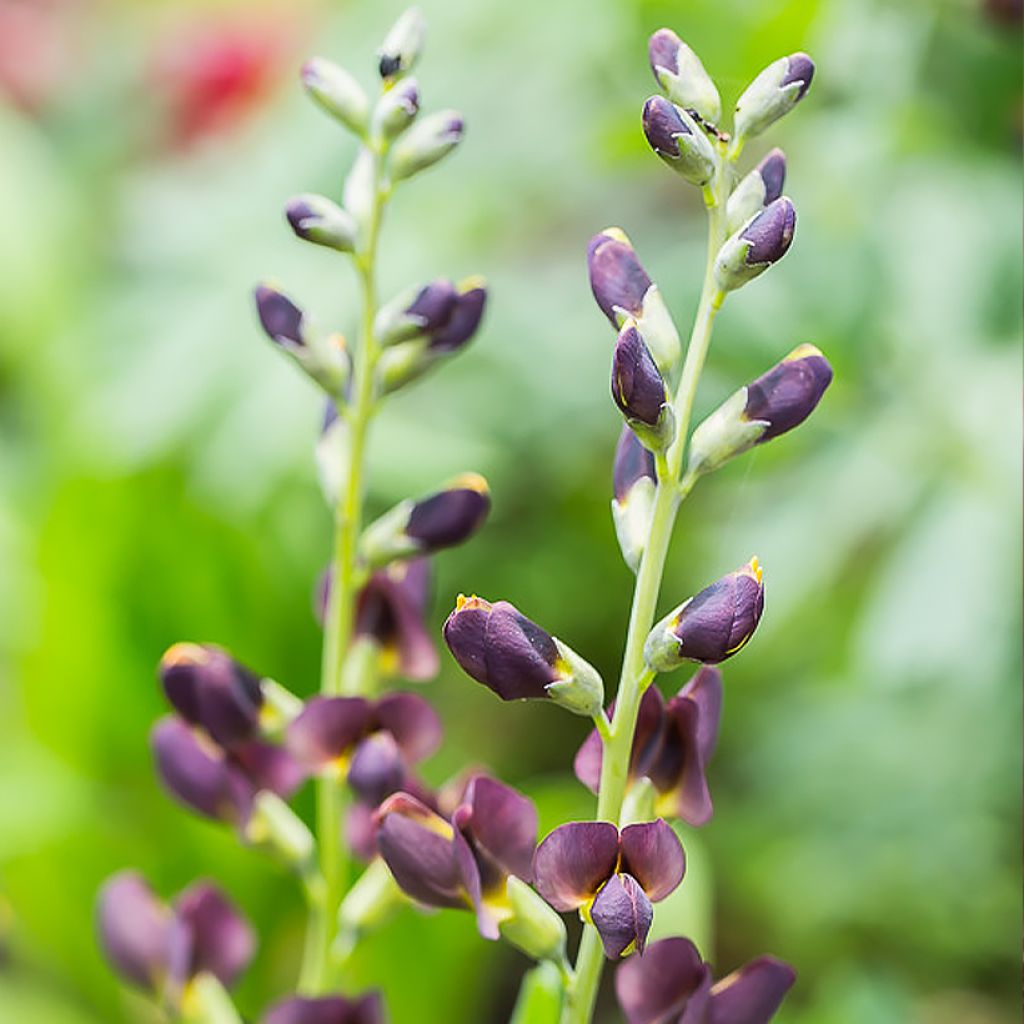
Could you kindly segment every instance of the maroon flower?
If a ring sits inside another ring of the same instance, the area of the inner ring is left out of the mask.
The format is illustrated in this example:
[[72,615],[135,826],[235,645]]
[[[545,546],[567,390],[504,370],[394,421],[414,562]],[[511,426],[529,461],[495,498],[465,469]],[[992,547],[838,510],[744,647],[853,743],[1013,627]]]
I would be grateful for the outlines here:
[[339,996],[307,997],[295,996],[284,999],[273,1006],[261,1019],[261,1024],[384,1024],[385,1019],[382,1001],[378,993],[373,992],[354,1000]]
[[619,966],[615,980],[616,993],[628,1024],[767,1024],[775,1014],[796,977],[792,967],[767,955],[754,960],[717,983],[713,983],[710,965],[703,962],[693,943],[684,938],[670,938],[651,944],[643,958],[634,958]]
[[664,899],[678,886],[685,872],[685,856],[677,836],[662,819],[652,822],[627,826],[620,832],[611,822],[572,822],[555,828],[537,848],[533,863],[534,884],[541,895],[558,911],[580,910],[582,916],[590,920],[600,933],[607,957],[616,959],[635,950],[642,953],[653,918],[652,903]]

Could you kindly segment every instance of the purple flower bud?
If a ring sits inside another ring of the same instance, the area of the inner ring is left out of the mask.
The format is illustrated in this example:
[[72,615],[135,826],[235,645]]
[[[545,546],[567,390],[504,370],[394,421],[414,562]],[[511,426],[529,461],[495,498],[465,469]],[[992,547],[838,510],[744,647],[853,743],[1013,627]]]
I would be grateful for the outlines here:
[[260,677],[231,657],[225,650],[210,644],[178,643],[169,648],[160,661],[159,674],[168,701],[187,723],[203,728],[217,744],[225,748],[255,739],[260,733],[260,714],[264,702]]
[[655,459],[653,453],[642,445],[631,430],[627,427],[623,427],[616,449],[613,470],[613,492],[616,502],[625,503],[636,484],[645,479],[656,483]]
[[806,53],[798,52],[786,58],[787,67],[780,84],[782,88],[795,83],[798,87],[796,98],[797,102],[803,98],[810,86],[815,70],[815,66],[812,60]]
[[350,252],[354,250],[358,234],[358,227],[353,216],[326,197],[314,194],[303,194],[289,200],[285,208],[286,219],[296,236],[307,241],[343,252]]
[[391,160],[392,181],[398,182],[434,165],[458,145],[464,134],[464,120],[460,114],[452,110],[443,110],[423,118],[413,125],[393,146]]
[[100,891],[97,904],[97,932],[106,957],[121,976],[139,986],[154,992],[160,989],[167,970],[167,954],[171,923],[171,912],[154,894],[145,880],[136,872],[126,871],[115,875],[106,881]]
[[740,144],[746,139],[754,137],[787,113],[804,97],[813,79],[814,65],[810,57],[804,53],[795,53],[774,62],[762,71],[746,89],[737,102],[734,119],[735,135]]
[[353,752],[346,780],[360,801],[372,806],[380,804],[385,798],[401,789],[405,776],[406,767],[401,751],[393,736],[386,732],[376,732],[360,742]]
[[614,352],[611,383],[612,395],[618,407],[645,446],[659,451],[668,446],[674,437],[674,418],[668,402],[669,398],[665,383],[643,338],[632,321],[628,321],[619,334]]
[[686,109],[693,109],[703,118],[716,124],[721,116],[721,105],[717,90],[696,54],[670,29],[664,28],[655,32],[650,38],[648,47],[650,64],[655,77],[673,103]]
[[261,1024],[384,1024],[385,1020],[383,1004],[379,994],[374,992],[355,1000],[339,996],[306,997],[296,996],[287,998],[274,1005],[261,1019]]
[[647,665],[659,672],[667,672],[679,666],[685,660],[715,664],[729,658],[744,646],[753,634],[760,620],[763,609],[764,595],[762,571],[755,557],[748,564],[718,580],[674,610],[654,627],[647,639],[644,652]]
[[832,380],[833,373],[830,364],[815,346],[806,344],[798,347],[782,361],[747,387],[747,399],[744,415],[747,420],[764,422],[768,426],[756,443],[762,443],[787,432],[802,423],[815,408]]
[[387,80],[408,72],[418,60],[422,52],[426,31],[426,23],[422,14],[416,7],[408,9],[398,18],[389,31],[377,53],[381,78]]
[[489,488],[483,477],[477,474],[468,473],[461,476],[445,489],[414,504],[405,527],[405,534],[414,541],[419,551],[430,553],[462,543],[478,530],[490,510]]
[[362,134],[366,128],[369,112],[369,102],[363,90],[349,72],[324,58],[312,58],[301,68],[301,79],[308,93],[322,108],[358,134]]
[[677,836],[662,819],[628,826],[620,831],[610,822],[571,822],[555,829],[538,845],[533,862],[534,883],[538,891],[555,909],[563,912],[582,908],[599,931],[608,956],[615,959],[634,947],[642,951],[652,919],[651,904],[667,897],[679,884],[685,872],[685,856]]
[[631,958],[619,967],[615,980],[616,993],[628,1024],[660,1024],[711,1021],[715,1024],[768,1024],[795,980],[795,973],[790,966],[771,957],[760,957],[712,986],[712,968],[703,962],[692,942],[684,938],[668,938],[652,944],[642,958]]
[[460,283],[454,304],[446,321],[427,331],[430,341],[429,349],[434,353],[449,353],[459,350],[472,338],[479,326],[485,308],[487,292],[481,278],[475,277]]
[[786,159],[783,150],[776,148],[766,155],[759,164],[742,179],[729,196],[726,213],[726,224],[728,235],[738,231],[761,210],[781,196],[786,174]]
[[613,489],[612,514],[619,545],[627,564],[636,573],[646,544],[657,486],[655,460],[653,453],[641,443],[633,429],[626,425],[623,429],[616,449],[613,473]]
[[763,181],[764,193],[763,205],[769,205],[781,196],[784,185],[786,173],[786,158],[784,152],[779,148],[773,148],[761,161],[754,170]]
[[414,120],[419,110],[420,100],[418,86],[414,78],[407,78],[386,91],[382,96],[373,115],[373,125],[375,134],[384,140],[392,140],[400,135]]
[[695,185],[704,186],[715,174],[716,159],[714,151],[704,132],[686,113],[662,96],[652,96],[644,104],[642,122],[645,137],[656,154],[686,180]]
[[717,256],[715,266],[716,281],[723,291],[734,290],[760,274],[770,266],[782,259],[790,247],[795,230],[796,214],[792,201],[787,197],[781,197],[773,202],[749,221],[742,229],[727,240]]
[[304,313],[286,295],[266,285],[260,285],[255,290],[254,294],[257,310],[261,325],[270,339],[276,343],[285,347],[304,347],[303,326]]

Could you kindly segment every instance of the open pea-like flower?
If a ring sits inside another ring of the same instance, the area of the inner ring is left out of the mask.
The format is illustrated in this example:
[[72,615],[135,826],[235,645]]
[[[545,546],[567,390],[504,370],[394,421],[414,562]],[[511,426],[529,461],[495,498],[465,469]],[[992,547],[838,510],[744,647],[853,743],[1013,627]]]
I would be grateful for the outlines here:
[[358,697],[315,697],[307,702],[302,712],[288,725],[285,744],[298,763],[312,773],[345,778],[359,799],[374,806],[404,786],[409,767],[434,753],[441,743],[441,725],[435,711],[425,700],[411,693],[395,692],[373,701]]
[[[698,828],[711,819],[713,809],[705,770],[716,746],[722,699],[721,673],[715,668],[706,666],[700,669],[678,693],[666,702],[655,685],[649,686],[641,700],[629,764],[630,779],[648,778],[657,794],[656,812],[666,816],[675,816]],[[582,744],[575,758],[574,769],[578,779],[594,793],[598,791],[603,755],[603,742],[595,729]]]
[[188,1005],[196,978],[210,973],[225,987],[230,987],[252,959],[256,942],[250,926],[220,890],[208,883],[196,883],[181,893],[170,907],[158,898],[140,874],[126,870],[111,877],[100,890],[97,907],[97,934],[107,958],[120,975],[126,980],[179,1007]]
[[533,862],[534,884],[540,894],[558,911],[579,910],[599,931],[607,957],[614,960],[633,951],[643,952],[653,919],[653,904],[667,897],[679,884],[685,872],[685,856],[678,837],[663,819],[652,822],[629,825],[621,830],[608,821],[571,822],[554,829],[537,848]]
[[668,938],[652,944],[643,958],[634,958],[619,967],[615,980],[616,993],[628,1024],[765,1024],[772,1019],[796,977],[794,970],[783,962],[768,956],[759,957],[716,983],[710,966],[703,962],[693,943],[684,938]]
[[407,792],[391,795],[378,810],[378,849],[399,886],[411,899],[430,907],[474,910],[482,937],[497,940],[501,923],[511,912],[507,891],[509,875],[529,882],[537,831],[537,814],[531,801],[514,789],[486,775],[475,775],[469,782],[461,801],[448,821]]
[[382,1001],[378,993],[372,992],[357,999],[350,999],[340,996],[305,997],[297,996],[287,998],[271,1007],[261,1019],[261,1024],[384,1024],[385,1019]]

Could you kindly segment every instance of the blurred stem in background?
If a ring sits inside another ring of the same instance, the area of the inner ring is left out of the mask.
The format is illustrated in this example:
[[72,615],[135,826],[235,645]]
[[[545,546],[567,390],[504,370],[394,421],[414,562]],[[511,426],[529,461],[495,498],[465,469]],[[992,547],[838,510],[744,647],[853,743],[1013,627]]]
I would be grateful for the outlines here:
[[[656,457],[657,489],[650,527],[636,581],[616,705],[609,736],[605,739],[596,818],[624,826],[623,809],[630,757],[641,698],[657,674],[644,663],[644,643],[652,627],[677,509],[696,481],[691,475],[679,482],[694,399],[710,343],[715,317],[725,297],[715,280],[715,259],[726,237],[724,210],[731,186],[732,157],[719,142],[715,178],[704,194],[708,217],[708,245],[703,286],[673,407],[678,425],[675,439],[665,454]],[[605,958],[601,939],[595,926],[587,922],[581,940],[573,983],[569,988],[562,1018],[563,1024],[589,1024],[592,1018]]]

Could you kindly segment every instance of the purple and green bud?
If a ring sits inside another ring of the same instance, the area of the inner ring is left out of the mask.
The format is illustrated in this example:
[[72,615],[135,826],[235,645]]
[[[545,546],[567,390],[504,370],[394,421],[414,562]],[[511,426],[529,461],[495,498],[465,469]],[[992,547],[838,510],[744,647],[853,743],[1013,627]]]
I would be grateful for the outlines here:
[[443,628],[444,639],[456,661],[470,677],[488,687],[502,700],[550,699],[574,713],[591,716],[600,712],[604,697],[603,681],[597,671],[567,646],[505,601],[491,603],[479,597],[460,595]]
[[634,572],[638,571],[640,561],[646,544],[657,486],[654,454],[643,445],[629,426],[624,426],[618,442],[614,459],[612,513],[618,542],[626,563]]
[[377,811],[377,844],[381,855],[401,888],[412,900],[430,907],[474,910],[481,936],[494,940],[501,935],[501,924],[513,916],[513,899],[508,892],[508,878],[515,876],[527,883],[531,878],[531,865],[537,830],[537,815],[531,801],[517,791],[483,774],[471,778],[461,801],[448,820],[406,792],[389,797]]
[[750,384],[740,389],[696,428],[691,439],[688,473],[698,475],[713,471],[735,456],[798,427],[813,412],[832,380],[832,368],[818,348],[809,343],[797,347],[778,364]]
[[315,443],[314,455],[320,488],[328,507],[334,509],[337,505],[347,473],[350,445],[350,431],[346,419],[339,415],[337,403],[329,397],[325,404],[325,411],[320,433]]
[[216,978],[219,984],[229,988],[248,965],[255,950],[255,937],[249,925],[220,890],[210,884],[196,883],[181,893],[170,907],[157,898],[141,875],[127,870],[111,877],[100,890],[97,905],[97,928],[99,941],[109,962],[125,980],[165,1000],[173,1008],[195,1005],[194,989],[198,980],[207,975]]
[[644,104],[642,119],[643,131],[649,144],[657,155],[670,167],[690,183],[699,186],[705,186],[714,175],[716,166],[715,152],[704,131],[686,111],[659,95],[650,97]]
[[260,1024],[385,1024],[384,1006],[379,993],[373,992],[356,999],[335,995],[314,997],[294,996],[286,998],[272,1006],[261,1019]]
[[422,53],[426,32],[426,21],[418,8],[413,7],[408,9],[398,18],[389,31],[377,52],[380,77],[386,81],[392,80],[406,74],[415,65]]
[[721,104],[717,88],[694,51],[688,46],[670,29],[662,28],[650,36],[648,49],[650,65],[657,81],[673,104],[688,110],[695,110],[699,116],[713,124],[717,124],[721,115]]
[[346,70],[326,59],[317,57],[306,62],[301,69],[301,79],[306,90],[318,105],[358,135],[363,135],[367,127],[370,107],[368,98],[353,76]]
[[737,232],[755,215],[782,195],[786,172],[786,159],[783,151],[777,147],[770,152],[736,185],[727,202],[726,215],[726,228],[728,235]]
[[479,474],[465,473],[449,482],[438,492],[416,501],[409,499],[401,502],[367,527],[360,543],[362,556],[370,567],[378,567],[393,561],[429,554],[464,542],[481,527],[489,512],[491,502],[487,483]]
[[762,615],[764,600],[763,572],[755,556],[749,563],[723,577],[682,604],[654,626],[645,643],[644,656],[649,667],[657,672],[670,672],[686,661],[717,664],[737,653],[753,635]]
[[616,330],[620,330],[628,319],[632,318],[640,329],[661,373],[669,373],[679,360],[681,351],[678,333],[660,291],[642,267],[628,238],[620,228],[611,227],[593,237],[588,244],[588,271],[593,294],[598,305]]
[[414,78],[410,77],[399,82],[383,93],[373,113],[371,125],[373,137],[383,142],[389,142],[395,139],[410,126],[417,116],[421,104],[417,82]]
[[741,229],[726,240],[717,256],[714,269],[716,282],[722,292],[735,290],[758,276],[785,256],[790,247],[795,230],[796,214],[792,201],[786,196],[775,200],[749,220]]
[[267,336],[285,352],[315,381],[333,398],[340,399],[344,397],[352,373],[351,359],[343,338],[340,334],[323,335],[299,307],[280,291],[264,283],[255,289],[254,296],[257,312],[261,325]]
[[769,956],[760,957],[715,983],[710,965],[703,961],[691,940],[675,936],[653,943],[642,958],[632,958],[617,969],[615,984],[617,997],[628,1024],[687,1024],[701,1022],[712,1024],[767,1024],[775,1015],[788,991],[796,980],[796,973],[788,964]]
[[607,957],[615,960],[636,950],[642,954],[653,919],[653,904],[669,896],[681,882],[685,871],[685,856],[678,838],[664,820],[630,825],[620,830],[606,821],[570,822],[555,829],[539,845],[533,859],[533,880],[538,892],[559,912],[577,910],[598,929]]
[[663,451],[671,445],[676,433],[676,423],[665,382],[643,337],[633,321],[627,321],[619,333],[614,353],[611,380],[612,396],[630,428],[645,447],[655,451]]
[[464,121],[461,114],[453,110],[442,110],[426,117],[415,124],[393,145],[390,164],[392,180],[396,182],[406,179],[434,165],[458,145],[464,134]]
[[363,146],[359,150],[343,184],[342,197],[343,207],[353,218],[361,232],[367,231],[374,215],[378,200],[379,188],[377,177],[379,159],[368,146]]
[[415,286],[405,290],[381,308],[374,321],[374,336],[379,345],[385,347],[422,337],[430,338],[444,330],[453,316],[460,293],[449,279],[437,279],[425,285]]
[[805,95],[810,86],[815,71],[813,62],[807,54],[799,52],[777,60],[764,69],[745,90],[737,102],[734,117],[734,131],[736,144],[741,145],[745,141],[759,134],[790,111]]
[[342,252],[352,252],[355,248],[358,232],[358,225],[350,214],[335,203],[323,196],[315,194],[303,194],[289,200],[285,208],[286,218],[296,236],[306,241]]
[[345,895],[338,909],[337,922],[337,936],[332,948],[332,953],[338,962],[344,962],[352,953],[362,939],[384,924],[400,909],[408,905],[408,900],[384,862],[376,853],[376,830],[371,824],[372,840],[370,849],[366,851],[369,864]]

